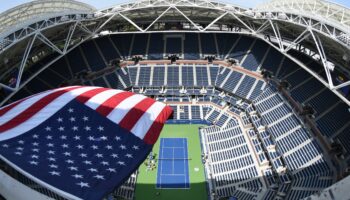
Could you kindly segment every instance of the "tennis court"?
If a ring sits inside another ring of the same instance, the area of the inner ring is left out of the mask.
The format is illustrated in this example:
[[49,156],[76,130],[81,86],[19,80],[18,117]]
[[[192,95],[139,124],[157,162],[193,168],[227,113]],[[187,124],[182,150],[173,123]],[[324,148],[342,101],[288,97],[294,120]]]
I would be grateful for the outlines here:
[[187,138],[161,138],[160,145],[158,162],[157,181],[156,187],[160,189],[160,188],[169,189],[189,188],[188,158],[187,143]]

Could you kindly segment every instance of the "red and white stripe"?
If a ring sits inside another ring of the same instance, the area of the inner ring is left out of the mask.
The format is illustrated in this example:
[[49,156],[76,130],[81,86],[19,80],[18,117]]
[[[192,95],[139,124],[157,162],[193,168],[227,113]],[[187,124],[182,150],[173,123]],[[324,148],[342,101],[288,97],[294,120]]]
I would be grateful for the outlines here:
[[150,98],[140,95],[125,91],[98,87],[82,86],[71,86],[47,91],[18,101],[0,109],[0,141],[10,139],[31,130],[48,119],[73,99],[75,99],[89,107],[95,110],[100,114],[106,117],[132,133],[149,144],[155,143],[165,122],[172,113],[171,108],[162,103],[156,101]]

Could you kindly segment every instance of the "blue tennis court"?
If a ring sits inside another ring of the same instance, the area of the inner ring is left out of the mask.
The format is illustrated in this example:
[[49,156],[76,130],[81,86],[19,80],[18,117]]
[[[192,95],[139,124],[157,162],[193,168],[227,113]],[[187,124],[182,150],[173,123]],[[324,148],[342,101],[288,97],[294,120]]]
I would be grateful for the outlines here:
[[157,181],[156,188],[166,188],[170,189],[171,188],[175,189],[182,188],[189,188],[188,158],[187,143],[187,138],[161,138],[160,145],[158,166],[157,177]]

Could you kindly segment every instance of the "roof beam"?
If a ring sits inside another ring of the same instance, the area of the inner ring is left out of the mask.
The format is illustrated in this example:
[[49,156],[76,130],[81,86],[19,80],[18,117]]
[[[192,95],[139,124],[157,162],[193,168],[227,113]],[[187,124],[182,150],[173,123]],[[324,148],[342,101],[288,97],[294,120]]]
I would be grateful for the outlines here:
[[258,30],[254,32],[256,33],[260,33],[264,31],[269,27],[270,27],[269,21],[267,20],[257,29]]
[[332,88],[333,90],[333,82],[329,67],[328,65],[327,58],[324,51],[321,41],[318,36],[314,34],[312,29],[310,28],[308,28],[309,31],[313,39],[317,49],[323,65],[325,71],[327,76],[328,84],[331,90]]
[[350,81],[347,81],[343,83],[333,87],[333,90],[338,90],[339,89],[350,85]]
[[199,30],[197,31],[201,31],[201,28],[198,26],[189,18],[180,10],[175,6],[171,6],[175,9],[183,16],[197,29]]
[[255,33],[255,31],[249,26],[244,22],[235,14],[232,12],[228,11],[229,13],[230,14],[236,19],[244,26],[252,33]]
[[18,89],[20,85],[21,81],[21,80],[25,66],[26,63],[32,48],[35,41],[37,37],[38,33],[36,34],[32,37],[28,43],[23,56],[19,69],[19,71],[16,82],[16,89]]
[[224,13],[218,17],[214,20],[202,30],[201,29],[202,32],[207,30],[209,28],[219,20],[223,17],[229,13],[227,12]]
[[348,105],[350,106],[350,101],[340,93],[336,90],[335,91],[335,87],[331,88],[330,87],[327,81],[326,81],[316,73],[306,66],[306,65],[287,53],[284,52],[279,48],[274,45],[267,39],[265,39],[265,42],[269,44],[270,44],[271,47],[274,48],[280,52],[285,56],[292,60],[296,63],[302,68],[309,73],[315,78],[322,83],[325,87],[329,89],[343,101]]
[[85,33],[90,34],[93,32],[90,30],[83,24],[79,21],[77,23],[78,28],[79,27],[81,27],[79,28],[85,32]]
[[60,54],[63,54],[63,52],[55,45],[46,37],[40,32],[38,32],[37,37],[40,40],[52,49]]
[[141,32],[146,32],[141,28],[134,22],[130,19],[119,12],[116,13],[126,20],[132,25],[136,28]]
[[65,44],[63,49],[63,53],[66,53],[71,41],[72,37],[73,36],[78,23],[79,22],[75,22],[73,26],[70,26],[69,31],[67,37],[65,41]]
[[169,7],[159,15],[148,27],[144,30],[145,32],[150,28],[152,27],[154,23],[155,23],[164,15],[173,7]]
[[281,36],[279,30],[277,23],[276,22],[276,27],[270,18],[269,20],[270,24],[272,28],[276,38],[278,40],[279,48],[282,50],[280,51],[284,51],[284,47],[283,45]]
[[310,30],[306,29],[290,44],[284,51],[285,53],[287,52],[298,44],[304,40],[309,37],[310,33],[308,31]]

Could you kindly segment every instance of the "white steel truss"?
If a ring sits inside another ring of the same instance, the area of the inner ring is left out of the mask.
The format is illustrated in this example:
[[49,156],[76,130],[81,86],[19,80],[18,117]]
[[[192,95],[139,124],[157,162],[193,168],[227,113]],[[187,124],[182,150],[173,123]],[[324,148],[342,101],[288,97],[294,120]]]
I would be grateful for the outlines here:
[[[115,15],[110,16],[104,23],[99,26],[93,31],[89,31],[90,34],[86,37],[83,38],[77,43],[72,46],[70,44],[73,35],[78,26],[81,27],[80,21],[76,21],[70,25],[69,29],[68,34],[65,40],[66,41],[62,51],[46,37],[39,30],[29,36],[30,38],[26,48],[19,67],[19,71],[17,76],[16,81],[15,87],[11,87],[5,84],[1,83],[0,82],[0,86],[12,91],[14,91],[2,101],[0,105],[4,104],[7,101],[19,90],[21,89],[29,82],[48,67],[53,63],[87,40],[96,35],[96,33],[100,31]],[[59,53],[52,61],[48,63],[30,77],[26,80],[22,82],[22,77],[24,69],[26,65],[27,60],[34,43],[37,40],[39,40],[45,44],[50,48],[55,51]]]
[[35,18],[42,16],[47,19],[54,17],[55,13],[60,13],[60,15],[65,14],[76,14],[78,10],[82,13],[87,13],[95,11],[95,8],[87,4],[76,1],[48,0],[50,1],[33,1],[28,3],[22,4],[16,7],[6,11],[0,14],[0,34],[11,31],[15,31],[19,24],[29,23],[33,23],[37,22]]
[[[35,22],[36,26],[28,25],[15,32],[6,35],[0,34],[0,55],[16,44],[27,38],[33,38],[32,41],[39,40],[58,53],[57,60],[83,42],[106,31],[110,34],[133,33],[174,32],[184,31],[189,32],[208,32],[229,33],[248,34],[262,39],[271,44],[271,40],[278,45],[277,49],[282,53],[293,59],[302,67],[318,79],[350,106],[350,102],[337,90],[350,85],[350,81],[334,86],[334,81],[331,75],[329,60],[336,60],[327,51],[328,47],[324,46],[331,43],[340,48],[339,52],[346,52],[350,57],[350,14],[349,10],[340,6],[325,2],[326,6],[317,7],[319,0],[293,0],[294,4],[279,0],[252,10],[245,9],[239,6],[206,0],[142,0],[135,2],[119,5],[95,12],[71,15],[62,15]],[[311,50],[321,61],[327,76],[327,81],[286,53],[298,46],[305,48],[302,43],[308,38],[312,38],[315,49]],[[157,30],[151,29],[156,23],[166,22],[162,18],[169,15],[176,19],[184,18],[193,28],[185,30]],[[68,32],[63,50],[59,48],[46,36],[42,32],[63,24],[69,25]],[[26,84],[31,78],[21,83],[21,74],[25,65],[28,54],[26,49],[24,53],[15,89],[0,82],[0,85],[16,92]],[[74,33],[78,27],[88,35],[77,44],[71,47],[70,42]],[[122,21],[135,29],[112,30],[113,24]],[[284,26],[295,27],[302,31],[291,36],[290,31],[285,31]],[[205,20],[199,19],[203,12],[207,12]],[[145,21],[147,16],[154,16],[153,20]],[[97,25],[92,29],[88,27],[89,23]],[[196,10],[201,11],[198,15],[193,14]],[[27,46],[29,53],[32,46]],[[319,17],[322,13],[326,18]],[[233,28],[222,28],[224,26]],[[339,22],[334,22],[335,18]],[[143,22],[147,26],[142,26]]]

